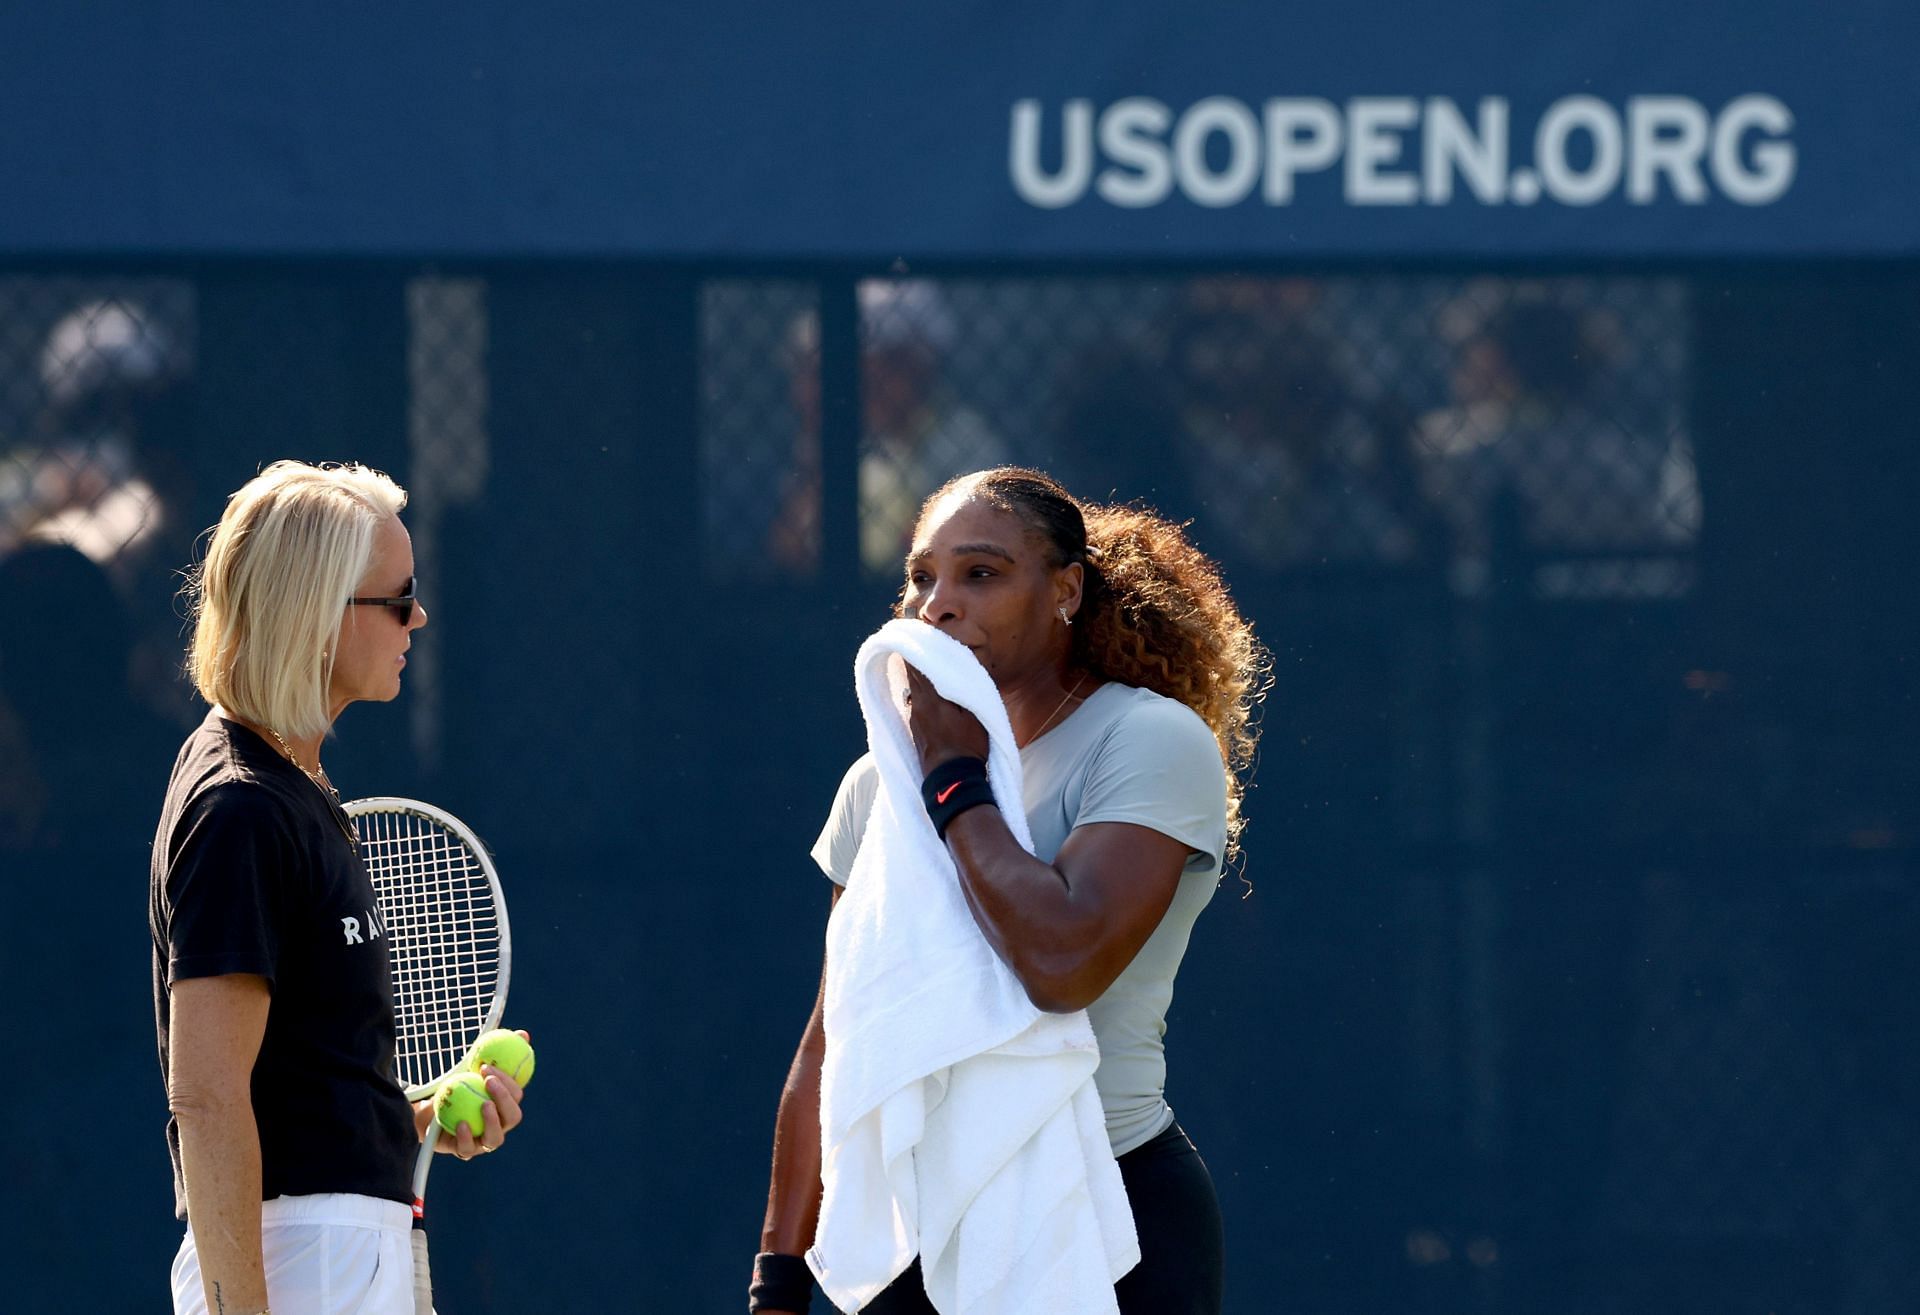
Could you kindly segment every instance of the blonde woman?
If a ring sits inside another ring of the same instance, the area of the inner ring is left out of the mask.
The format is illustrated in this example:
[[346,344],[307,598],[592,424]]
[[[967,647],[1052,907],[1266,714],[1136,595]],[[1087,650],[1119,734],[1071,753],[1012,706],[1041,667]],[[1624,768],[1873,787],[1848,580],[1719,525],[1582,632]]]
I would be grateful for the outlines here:
[[[396,698],[412,636],[429,618],[414,594],[412,542],[399,519],[407,494],[385,475],[356,465],[318,467],[282,460],[233,493],[193,582],[195,631],[187,667],[211,711],[179,751],[152,849],[150,912],[158,1046],[172,1116],[167,1129],[178,1215],[189,1224],[171,1276],[175,1312],[252,1315],[272,1307],[280,1315],[411,1315],[410,1167],[429,1114],[408,1104],[393,1076],[394,1017],[389,965],[370,882],[320,754],[330,724],[350,702]],[[442,1137],[440,1147],[464,1159],[495,1149],[521,1118],[519,1087],[490,1068],[483,1136]]]

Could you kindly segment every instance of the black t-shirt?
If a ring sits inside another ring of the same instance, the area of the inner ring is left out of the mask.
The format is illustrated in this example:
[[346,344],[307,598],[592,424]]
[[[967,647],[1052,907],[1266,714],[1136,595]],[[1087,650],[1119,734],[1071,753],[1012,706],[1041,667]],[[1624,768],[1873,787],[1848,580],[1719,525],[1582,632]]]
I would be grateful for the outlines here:
[[[395,1021],[389,958],[372,887],[343,812],[303,773],[248,729],[211,712],[178,754],[152,851],[150,898],[154,997],[162,1078],[168,1070],[171,982],[236,973],[266,977],[273,993],[263,1042],[251,1076],[251,1096],[261,1144],[263,1201],[285,1195],[353,1193],[411,1203],[411,1163],[418,1146],[412,1111],[394,1077]],[[174,1171],[177,1215],[187,1217],[177,1126],[171,1119],[166,1130]]]

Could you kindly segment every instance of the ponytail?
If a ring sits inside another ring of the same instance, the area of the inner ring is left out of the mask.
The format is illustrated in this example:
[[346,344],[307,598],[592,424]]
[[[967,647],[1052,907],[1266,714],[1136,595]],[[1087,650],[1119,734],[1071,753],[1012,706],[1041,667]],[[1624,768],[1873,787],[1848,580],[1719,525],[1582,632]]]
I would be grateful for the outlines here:
[[1194,710],[1215,734],[1228,775],[1227,852],[1234,856],[1244,824],[1241,808],[1245,778],[1253,765],[1259,729],[1254,713],[1271,682],[1270,658],[1230,596],[1215,564],[1188,540],[1181,527],[1139,506],[1083,506],[1087,532],[1086,579],[1073,656],[1101,677],[1153,690]]

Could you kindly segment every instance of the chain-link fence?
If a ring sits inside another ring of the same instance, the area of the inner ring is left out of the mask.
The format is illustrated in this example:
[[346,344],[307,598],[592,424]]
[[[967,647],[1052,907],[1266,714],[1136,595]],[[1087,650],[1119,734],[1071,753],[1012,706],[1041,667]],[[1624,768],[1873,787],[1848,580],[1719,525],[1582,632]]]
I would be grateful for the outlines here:
[[[870,573],[895,572],[921,500],[951,475],[1013,461],[1044,467],[1093,498],[1145,499],[1194,524],[1201,543],[1243,570],[1400,565],[1451,557],[1463,588],[1477,588],[1503,516],[1531,551],[1583,560],[1542,578],[1541,587],[1568,594],[1675,596],[1687,588],[1683,559],[1703,516],[1686,417],[1687,292],[1677,278],[1375,278],[869,279],[859,282],[860,559]],[[731,568],[811,571],[819,547],[820,318],[805,287],[771,282],[715,286],[705,304],[704,431],[713,558]]]
[[[408,363],[407,390],[409,525],[414,541],[418,588],[427,599],[441,596],[445,573],[443,542],[447,517],[479,501],[492,475],[489,427],[487,303],[485,280],[476,278],[417,277],[406,283]],[[410,712],[414,752],[424,765],[438,767],[443,750],[445,702],[441,631],[429,629],[417,633],[410,656]]]

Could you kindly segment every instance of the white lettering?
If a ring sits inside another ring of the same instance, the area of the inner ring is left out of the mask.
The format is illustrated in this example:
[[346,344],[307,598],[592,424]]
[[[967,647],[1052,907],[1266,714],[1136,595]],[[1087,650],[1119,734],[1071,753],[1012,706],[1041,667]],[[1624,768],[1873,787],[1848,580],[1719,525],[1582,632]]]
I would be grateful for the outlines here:
[[1342,121],[1336,107],[1326,100],[1311,98],[1277,98],[1266,102],[1267,160],[1263,194],[1268,205],[1291,204],[1296,173],[1326,169],[1339,157],[1343,140]]
[[[1214,208],[1232,205],[1244,199],[1258,180],[1261,168],[1260,128],[1252,112],[1244,103],[1230,97],[1212,97],[1196,103],[1182,116],[1174,134],[1174,157],[1182,191],[1197,204]],[[1207,141],[1215,132],[1224,135],[1228,148],[1226,166],[1216,173],[1209,165],[1206,156]]]
[[[1099,109],[1087,98],[1061,104],[1057,146],[1047,149],[1048,106],[1034,98],[1013,103],[1008,161],[1015,192],[1026,202],[1048,210],[1077,204],[1092,190],[1109,205],[1136,210],[1162,205],[1177,191],[1199,206],[1217,209],[1242,204],[1258,189],[1266,206],[1293,206],[1303,175],[1340,168],[1343,201],[1350,206],[1451,205],[1464,196],[1477,204],[1592,206],[1613,198],[1640,207],[1669,202],[1700,206],[1722,196],[1749,207],[1775,202],[1794,184],[1798,162],[1794,116],[1780,100],[1757,92],[1733,99],[1715,115],[1697,98],[1669,94],[1636,96],[1615,102],[1580,93],[1552,101],[1535,124],[1516,123],[1508,97],[1482,96],[1468,109],[1451,97],[1356,96],[1342,107],[1318,97],[1275,97],[1256,107],[1230,96],[1205,97],[1182,109],[1150,96],[1125,97]],[[1532,159],[1523,143],[1531,131]]]
[[1629,153],[1626,199],[1635,204],[1652,204],[1657,198],[1657,175],[1664,172],[1675,196],[1686,204],[1702,204],[1708,199],[1708,189],[1699,166],[1707,145],[1710,124],[1705,109],[1692,98],[1669,96],[1645,96],[1629,99],[1627,110]]
[[1404,205],[1419,201],[1418,182],[1412,174],[1387,174],[1379,167],[1398,161],[1403,147],[1397,131],[1413,127],[1419,119],[1418,103],[1411,98],[1380,98],[1356,98],[1348,104],[1348,147],[1345,163],[1346,196],[1350,203]]
[[1507,99],[1492,96],[1479,101],[1477,130],[1469,127],[1458,108],[1448,98],[1434,97],[1426,102],[1423,147],[1424,200],[1432,204],[1449,204],[1453,195],[1453,171],[1457,167],[1477,200],[1495,205],[1505,199],[1509,110]]
[[1118,101],[1100,115],[1099,138],[1102,150],[1119,167],[1102,170],[1095,188],[1109,202],[1125,207],[1146,207],[1165,200],[1172,187],[1172,169],[1163,140],[1172,116],[1165,104],[1151,98],[1135,97]]
[[1064,110],[1060,170],[1049,178],[1040,165],[1041,103],[1032,99],[1015,102],[1010,149],[1010,168],[1016,190],[1026,202],[1041,208],[1060,208],[1081,199],[1092,175],[1092,103],[1083,99],[1068,101]]
[[[1715,125],[1711,156],[1711,171],[1718,186],[1735,202],[1746,205],[1763,205],[1778,199],[1791,184],[1797,170],[1797,152],[1792,142],[1778,140],[1793,128],[1793,114],[1779,100],[1767,95],[1743,95],[1724,107]],[[1744,134],[1751,129],[1767,133],[1772,138],[1753,147],[1751,169],[1742,160],[1740,146]]]
[[[1556,102],[1541,121],[1536,133],[1535,164],[1550,195],[1568,205],[1589,205],[1598,202],[1617,186],[1621,173],[1623,150],[1621,124],[1611,106],[1593,96],[1577,95]],[[1568,158],[1567,145],[1572,133],[1583,130],[1590,136],[1594,156],[1584,173],[1576,170]]]
[[359,919],[350,916],[341,918],[346,945],[363,944]]

